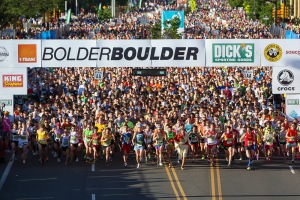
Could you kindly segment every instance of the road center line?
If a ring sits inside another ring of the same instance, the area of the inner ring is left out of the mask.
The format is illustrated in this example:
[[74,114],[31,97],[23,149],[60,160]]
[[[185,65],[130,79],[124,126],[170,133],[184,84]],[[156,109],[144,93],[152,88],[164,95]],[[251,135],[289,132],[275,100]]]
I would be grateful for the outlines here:
[[92,200],[96,200],[95,194],[92,194]]
[[94,173],[95,169],[95,164],[93,162],[92,166],[92,170]]
[[6,168],[1,178],[0,183],[0,192],[4,184],[9,173],[14,162],[14,155],[11,162],[10,160],[9,162],[6,167]]
[[179,180],[175,170],[173,169],[175,168],[170,169],[172,170],[174,176],[178,187],[184,200],[187,200],[186,195]]
[[295,174],[295,172],[292,166],[289,166],[290,170],[292,174]]
[[174,184],[173,179],[171,175],[167,166],[165,164],[165,169],[167,173],[167,175],[171,184],[171,186],[174,192],[177,199],[178,200],[180,200],[178,192]]
[[220,170],[219,166],[218,159],[216,160],[217,168],[216,167],[217,174],[217,178],[218,190],[218,194],[219,200],[222,200],[222,190],[221,183]]
[[212,196],[212,200],[216,200],[216,196],[215,181],[214,172],[214,168],[212,165],[210,168],[211,180],[211,184]]

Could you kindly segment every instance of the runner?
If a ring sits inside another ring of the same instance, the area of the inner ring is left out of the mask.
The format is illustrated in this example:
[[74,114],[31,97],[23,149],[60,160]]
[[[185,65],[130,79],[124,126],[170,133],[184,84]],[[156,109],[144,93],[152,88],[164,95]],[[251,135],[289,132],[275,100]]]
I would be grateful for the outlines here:
[[[294,158],[295,160],[295,152],[297,137],[296,125],[295,124],[291,124],[289,129],[287,130],[286,137],[287,145],[286,143],[287,151],[288,153],[292,152],[292,159],[291,163],[294,163],[295,162]],[[282,126],[285,127],[287,126]]]
[[111,129],[109,128],[105,128],[103,131],[101,139],[101,144],[103,149],[103,153],[105,156],[106,161],[105,164],[107,167],[109,164],[110,157],[111,155],[110,156],[111,148],[111,141],[113,138],[111,131]]
[[127,165],[128,156],[130,152],[131,148],[131,142],[132,138],[131,131],[129,130],[127,125],[125,124],[123,127],[123,129],[121,133],[121,138],[119,139],[121,139],[123,155],[124,166],[127,167],[128,163]]
[[166,139],[166,134],[164,130],[163,130],[161,125],[158,125],[154,131],[153,136],[153,140],[155,143],[154,145],[156,150],[157,164],[157,165],[162,166],[163,166],[162,161],[162,155],[164,147],[164,143]]
[[60,122],[57,122],[56,125],[56,127],[52,129],[51,134],[52,132],[53,143],[54,151],[54,155],[52,156],[57,157],[57,162],[60,162],[61,150],[61,139],[62,135],[64,132],[63,128],[60,126]]
[[69,163],[70,157],[70,134],[69,136],[70,131],[69,128],[66,127],[61,135],[61,138],[60,143],[61,149],[63,153],[66,158],[65,163],[66,167]]
[[195,126],[193,126],[192,130],[189,134],[189,144],[191,148],[192,157],[193,161],[191,162],[195,163],[195,155],[197,154],[199,145],[199,134],[197,130],[197,127]]
[[175,147],[177,150],[179,159],[181,160],[181,170],[184,170],[185,161],[186,159],[189,147],[188,142],[189,136],[186,132],[183,126],[181,126],[181,128],[177,134],[176,134],[174,139],[175,143]]
[[134,133],[132,140],[132,144],[134,145],[134,149],[136,154],[137,168],[141,167],[140,166],[140,160],[141,160],[144,148],[145,144],[144,146],[145,141],[145,139],[147,144],[147,138],[146,134],[142,130],[143,127],[142,124],[138,124],[137,129]]
[[208,128],[208,121],[204,119],[200,125],[199,124],[198,128],[200,135],[200,148],[202,156],[201,160],[205,159],[206,149],[207,148],[206,145],[206,134],[205,136],[207,129],[208,131],[209,126]]
[[225,152],[226,159],[228,162],[228,166],[230,167],[232,163],[233,152],[233,148],[232,148],[234,144],[235,139],[235,135],[231,132],[231,127],[229,126],[226,127],[226,132],[223,133],[221,137],[221,140],[223,140],[223,144]]
[[170,124],[167,129],[167,134],[166,132],[167,137],[166,142],[167,156],[169,164],[169,167],[172,167],[171,156],[174,154],[175,148],[174,144],[175,134],[172,130]]
[[11,137],[10,135],[11,141],[11,148],[12,152],[10,160],[11,162],[13,159],[17,159],[16,157],[17,151],[19,140],[19,132],[18,125],[15,123],[14,123],[11,130]]
[[286,137],[287,129],[286,131],[285,127],[281,127],[281,129],[279,133],[279,136],[280,148],[283,154],[284,160],[286,160],[286,151],[287,153],[286,145],[287,141],[286,143]]
[[93,132],[92,137],[91,135],[91,139],[93,154],[93,158],[94,164],[97,160],[97,156],[98,158],[99,154],[101,147],[100,142],[101,144],[101,137],[99,131],[98,133],[98,129],[95,125]]
[[145,159],[146,163],[151,160],[151,153],[153,150],[152,137],[153,139],[153,132],[149,125],[147,125],[144,132],[146,133],[147,139],[144,139],[147,140],[147,144],[146,141],[145,142],[146,146],[145,155]]
[[72,127],[70,133],[70,162],[73,162],[75,160],[77,162],[79,161],[78,156],[78,149],[79,137],[80,137],[76,130],[76,125],[72,125]]
[[247,170],[251,170],[254,155],[254,151],[256,143],[256,137],[250,126],[247,126],[246,128],[246,132],[245,134],[241,136],[240,141],[241,143],[244,140],[245,143],[244,144],[246,152],[246,155],[249,160],[248,161]]
[[265,153],[265,157],[266,161],[271,161],[272,159],[273,146],[273,142],[275,139],[274,135],[271,131],[271,130],[270,126],[268,129],[268,126],[265,130],[265,133],[263,137]]
[[85,147],[86,148],[85,150],[86,156],[85,154],[86,162],[91,162],[93,161],[92,156],[92,147],[91,140],[93,132],[92,128],[91,130],[91,126],[88,122],[86,125],[86,129],[83,131],[83,135]]
[[210,164],[210,166],[214,166],[214,160],[216,156],[217,150],[216,151],[217,139],[217,134],[214,128],[214,124],[212,122],[209,126],[209,129],[205,132],[205,136],[207,139],[207,154]]
[[37,138],[39,153],[39,162],[43,164],[43,163],[48,161],[48,154],[47,141],[49,137],[47,131],[46,133],[45,126],[40,124],[39,129],[37,132]]

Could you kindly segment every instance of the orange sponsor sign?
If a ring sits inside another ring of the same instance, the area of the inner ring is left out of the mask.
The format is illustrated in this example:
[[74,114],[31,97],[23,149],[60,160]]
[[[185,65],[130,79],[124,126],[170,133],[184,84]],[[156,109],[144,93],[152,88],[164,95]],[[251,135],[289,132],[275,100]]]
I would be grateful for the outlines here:
[[8,75],[3,75],[2,77],[3,87],[23,87],[23,75],[21,74],[15,74],[11,75],[7,74]]
[[19,44],[18,47],[18,63],[33,63],[37,62],[37,53],[36,44]]

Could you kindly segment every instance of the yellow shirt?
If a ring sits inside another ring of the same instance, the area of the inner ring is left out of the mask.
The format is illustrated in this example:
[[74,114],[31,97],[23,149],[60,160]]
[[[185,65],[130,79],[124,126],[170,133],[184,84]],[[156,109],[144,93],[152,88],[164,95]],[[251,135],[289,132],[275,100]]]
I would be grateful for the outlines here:
[[47,137],[48,139],[46,131],[42,131],[38,130],[37,133],[37,139],[38,137],[37,141],[41,144],[47,144]]
[[95,125],[98,129],[98,133],[102,133],[102,132],[106,127],[106,125],[104,124],[98,124],[98,123]]

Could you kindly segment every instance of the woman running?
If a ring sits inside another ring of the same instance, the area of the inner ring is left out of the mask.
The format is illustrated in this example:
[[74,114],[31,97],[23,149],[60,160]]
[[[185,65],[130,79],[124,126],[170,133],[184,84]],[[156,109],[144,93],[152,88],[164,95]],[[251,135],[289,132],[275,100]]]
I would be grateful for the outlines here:
[[29,134],[27,130],[26,129],[26,125],[27,124],[23,123],[21,128],[19,130],[19,144],[18,144],[21,151],[22,152],[21,156],[23,164],[27,163],[26,162],[27,154],[27,149]]
[[16,159],[16,154],[18,146],[19,140],[19,131],[17,123],[14,123],[11,130],[11,137],[10,135],[11,141],[11,146],[12,152],[10,160],[11,162],[14,159]]
[[225,152],[226,158],[227,161],[228,159],[228,166],[230,167],[232,163],[233,152],[234,138],[235,140],[234,136],[235,137],[231,131],[231,127],[229,126],[226,127],[226,132],[223,133],[221,137],[221,140],[223,140],[223,144]]
[[174,139],[176,143],[177,150],[179,158],[182,162],[181,163],[181,170],[184,170],[185,161],[186,159],[189,147],[188,142],[189,135],[186,132],[183,126],[182,126],[178,133],[176,135]]
[[39,130],[37,132],[37,138],[39,153],[39,158],[40,156],[39,162],[43,164],[43,163],[48,161],[48,150],[47,146],[48,134],[45,129],[44,125],[40,125]]
[[157,159],[157,163],[159,166],[163,166],[162,161],[162,153],[164,146],[164,142],[166,138],[166,134],[163,130],[161,125],[158,125],[153,134],[153,141],[155,141],[155,146]]
[[100,153],[100,149],[101,137],[99,132],[98,134],[98,128],[96,127],[94,127],[94,129],[91,140],[92,145],[93,155],[94,163],[96,162],[98,155],[99,151]]
[[254,155],[254,151],[256,143],[256,136],[253,131],[252,131],[250,126],[247,126],[246,128],[246,132],[245,134],[241,136],[240,141],[241,143],[244,140],[245,143],[244,144],[246,151],[246,156],[247,156],[249,160],[248,161],[247,170],[251,170],[252,163]]
[[109,128],[105,128],[103,132],[102,133],[101,143],[102,145],[103,150],[103,154],[105,154],[106,162],[106,166],[110,165],[109,164],[110,155],[111,147],[111,141],[113,138],[111,131],[111,129]]
[[192,156],[193,162],[194,164],[195,162],[195,154],[197,154],[199,145],[199,134],[197,130],[197,127],[195,126],[193,126],[192,130],[189,134],[189,142],[191,149]]
[[292,159],[291,163],[292,163],[296,162],[294,161],[295,157],[295,152],[297,137],[296,125],[295,124],[291,124],[289,129],[287,131],[286,135],[287,145],[286,143],[287,148],[287,152],[290,152],[291,150],[292,155]]
[[132,137],[131,133],[128,129],[128,126],[125,124],[123,127],[121,134],[121,141],[122,145],[123,155],[124,166],[127,167],[127,162],[128,156],[130,152],[131,148],[131,143]]
[[211,166],[214,166],[214,160],[216,156],[217,140],[217,134],[214,128],[214,124],[212,123],[211,123],[209,128],[206,132],[205,135],[207,139],[207,153],[209,161]]
[[79,135],[76,130],[76,125],[73,125],[70,132],[70,160],[71,162],[75,160],[77,163],[78,161],[78,154],[77,156],[78,151]]
[[92,151],[91,140],[93,132],[92,128],[91,130],[91,126],[88,122],[88,124],[86,124],[86,128],[83,132],[84,142],[86,150],[86,162],[92,162],[92,154],[91,156]]
[[145,140],[146,147],[145,154],[145,159],[146,163],[151,160],[151,152],[153,147],[152,142],[153,132],[149,125],[147,125],[144,131],[146,135],[147,139],[147,144]]
[[61,146],[60,148],[61,143],[61,139],[62,135],[64,132],[58,121],[56,124],[56,127],[52,130],[52,134],[54,147],[54,157],[57,157],[57,162],[60,162]]
[[287,132],[285,128],[286,127],[281,127],[281,129],[279,133],[279,138],[280,148],[283,154],[284,160],[286,160],[286,150],[287,152],[286,147],[286,132]]
[[166,146],[167,152],[167,156],[169,164],[169,167],[172,167],[171,157],[174,153],[175,149],[174,143],[175,133],[172,131],[171,126],[168,126],[166,136],[167,134],[167,137],[166,142],[167,142]]
[[137,129],[134,133],[132,140],[132,144],[134,145],[134,149],[136,154],[137,168],[141,167],[140,166],[140,161],[143,153],[145,140],[147,144],[147,137],[144,131],[142,131],[143,126],[141,125],[143,124],[138,124]]
[[65,163],[65,165],[68,165],[69,164],[70,156],[70,139],[69,130],[66,128],[65,128],[62,135],[61,136],[60,144],[61,148],[62,151],[66,158]]

